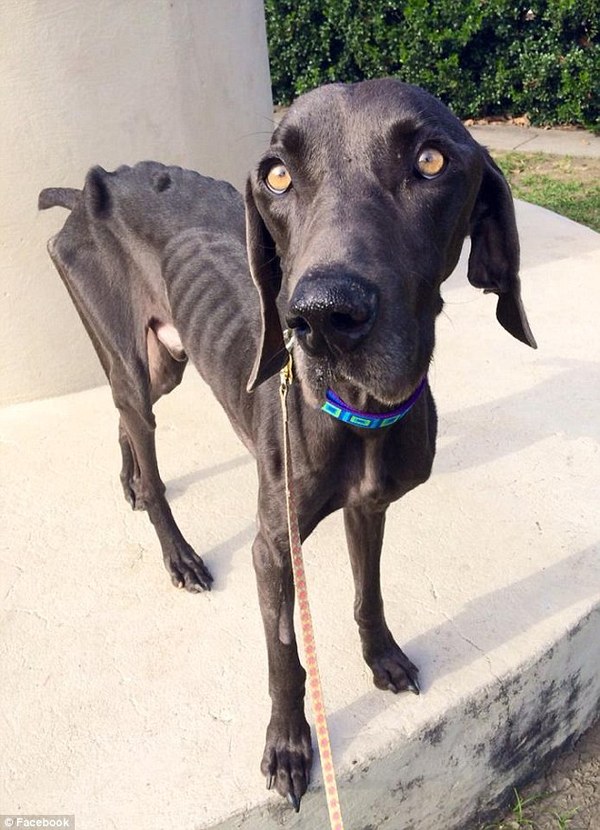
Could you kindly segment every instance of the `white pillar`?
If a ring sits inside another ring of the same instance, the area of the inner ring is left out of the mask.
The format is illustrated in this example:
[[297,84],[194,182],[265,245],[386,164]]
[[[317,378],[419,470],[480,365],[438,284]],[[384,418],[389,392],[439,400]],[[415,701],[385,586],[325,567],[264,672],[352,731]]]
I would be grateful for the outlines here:
[[81,186],[87,169],[97,163],[109,169],[147,159],[190,167],[242,187],[247,171],[266,144],[271,127],[271,97],[262,0],[47,0],[2,0],[0,7],[0,143],[0,404],[64,393],[104,382],[99,364],[63,286],[46,253],[46,240],[60,228],[67,215],[60,207],[38,215],[36,204],[38,191],[47,186]]

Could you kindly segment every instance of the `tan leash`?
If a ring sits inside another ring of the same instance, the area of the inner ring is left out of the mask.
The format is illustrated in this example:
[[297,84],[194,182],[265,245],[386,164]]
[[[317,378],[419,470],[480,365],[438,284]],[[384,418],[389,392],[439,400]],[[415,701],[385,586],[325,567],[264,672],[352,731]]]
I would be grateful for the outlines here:
[[318,745],[321,762],[331,830],[344,830],[333,762],[322,688],[318,666],[312,618],[309,604],[299,528],[294,496],[291,466],[291,455],[288,425],[287,396],[289,388],[293,381],[293,365],[290,351],[288,363],[280,372],[280,387],[282,410],[286,501],[289,540],[292,562],[293,576],[301,623],[303,648],[306,662],[309,685],[309,695],[315,720]]

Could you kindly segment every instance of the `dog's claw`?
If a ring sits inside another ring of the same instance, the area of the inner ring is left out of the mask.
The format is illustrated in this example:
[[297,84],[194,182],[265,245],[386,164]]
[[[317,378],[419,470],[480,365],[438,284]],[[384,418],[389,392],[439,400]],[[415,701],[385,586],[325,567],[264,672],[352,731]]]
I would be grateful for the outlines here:
[[294,809],[297,814],[300,809],[300,803],[301,799],[296,796],[296,795],[292,793],[288,793],[287,798],[290,803]]
[[407,690],[410,691],[416,695],[420,695],[420,688],[415,678],[410,678],[407,685]]
[[266,779],[266,786],[267,790],[271,790],[273,785],[274,777],[273,775],[269,775]]
[[212,587],[212,580],[210,581],[206,580],[205,583],[201,584],[188,580],[185,586],[189,592],[196,593],[200,593],[204,591],[210,591]]

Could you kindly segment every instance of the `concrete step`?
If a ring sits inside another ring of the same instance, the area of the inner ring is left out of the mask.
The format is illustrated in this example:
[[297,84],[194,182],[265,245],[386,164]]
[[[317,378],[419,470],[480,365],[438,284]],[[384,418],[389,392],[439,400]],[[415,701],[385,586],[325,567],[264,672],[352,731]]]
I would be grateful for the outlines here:
[[[539,772],[550,756],[592,723],[600,697],[600,578],[599,533],[600,438],[599,235],[540,208],[519,203],[525,301],[540,348],[536,353],[512,340],[494,320],[495,301],[466,284],[463,261],[447,285],[431,379],[440,415],[439,446],[433,478],[390,510],[384,549],[384,588],[389,622],[408,655],[421,667],[422,696],[395,696],[374,690],[362,660],[352,615],[352,588],[340,516],[329,517],[305,545],[308,577],[346,830],[454,830],[499,801],[514,784]],[[254,526],[256,484],[253,464],[205,386],[190,372],[185,384],[157,406],[159,459],[179,525],[216,575],[213,593],[199,597],[175,591],[163,569],[156,537],[145,515],[128,510],[118,478],[117,418],[106,386],[65,397],[12,406],[0,411],[2,519],[0,560],[2,700],[0,723],[0,813],[73,813],[80,830],[244,828],[320,828],[328,826],[318,768],[299,815],[266,789],[258,769],[268,714],[266,657],[250,555]]]

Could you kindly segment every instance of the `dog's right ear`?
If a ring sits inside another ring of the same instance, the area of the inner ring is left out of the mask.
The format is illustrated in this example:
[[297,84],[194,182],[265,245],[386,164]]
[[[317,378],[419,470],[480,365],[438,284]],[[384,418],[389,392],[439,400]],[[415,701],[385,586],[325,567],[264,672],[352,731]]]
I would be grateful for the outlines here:
[[282,328],[276,303],[276,299],[281,287],[282,273],[274,242],[257,208],[252,190],[250,177],[247,182],[245,196],[246,218],[246,235],[248,259],[252,278],[259,294],[260,302],[261,329],[257,353],[253,369],[247,385],[247,391],[251,391],[283,368],[287,361],[288,355],[284,342]]
[[112,199],[108,183],[108,178],[110,174],[100,166],[96,166],[90,169],[86,177],[83,193],[84,203],[88,212],[95,218],[102,219],[108,218],[112,212]]

